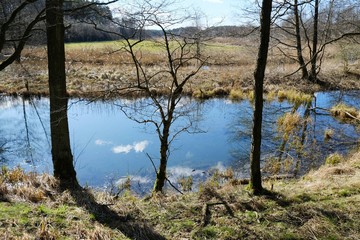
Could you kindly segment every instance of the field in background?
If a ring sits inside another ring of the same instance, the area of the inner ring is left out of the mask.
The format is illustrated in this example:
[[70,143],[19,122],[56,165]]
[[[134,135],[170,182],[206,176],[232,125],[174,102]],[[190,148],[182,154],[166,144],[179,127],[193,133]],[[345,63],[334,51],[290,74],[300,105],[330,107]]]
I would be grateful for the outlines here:
[[[135,72],[129,56],[121,48],[125,45],[120,41],[106,42],[76,43],[66,44],[66,66],[69,94],[73,96],[100,96],[110,90],[115,90],[128,85],[135,80]],[[208,62],[184,89],[186,94],[198,96],[200,92],[210,96],[229,94],[232,89],[248,92],[252,90],[253,72],[257,54],[257,47],[251,39],[218,38],[201,45],[201,53],[203,57],[208,57]],[[1,73],[0,92],[20,94],[26,92],[47,95],[47,56],[45,47],[27,47],[23,53],[21,64],[14,64]],[[337,43],[327,47],[319,78],[328,83],[331,89],[360,89],[360,44]],[[265,90],[269,92],[281,89],[295,89],[308,92],[312,91],[327,90],[301,79],[300,72],[288,76],[299,68],[297,63],[293,60],[284,56],[274,45],[270,50],[265,85]],[[137,46],[137,54],[141,55],[141,62],[149,72],[155,72],[166,63],[166,54],[162,49],[161,43],[145,41]],[[196,61],[183,67],[183,73],[190,72],[195,67]],[[282,49],[290,55],[295,53],[290,49]],[[167,89],[159,87],[155,91],[162,93]],[[166,80],[161,84],[166,86]],[[24,88],[28,85],[29,89]]]

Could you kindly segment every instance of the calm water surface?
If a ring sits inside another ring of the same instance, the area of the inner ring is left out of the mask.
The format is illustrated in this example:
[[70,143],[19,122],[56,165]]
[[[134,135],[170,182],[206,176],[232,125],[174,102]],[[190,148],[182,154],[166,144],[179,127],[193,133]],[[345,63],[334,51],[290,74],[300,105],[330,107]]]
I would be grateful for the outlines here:
[[[80,183],[98,187],[107,186],[111,183],[121,182],[129,176],[138,190],[145,192],[151,187],[155,177],[154,170],[147,153],[157,165],[159,154],[159,140],[152,125],[140,124],[129,119],[120,109],[119,105],[135,103],[127,100],[121,100],[110,102],[88,102],[74,99],[69,102],[69,120],[72,148],[77,172]],[[195,134],[181,133],[172,144],[168,166],[169,178],[175,182],[180,176],[191,176],[202,181],[214,167],[221,170],[231,167],[236,170],[237,177],[244,177],[248,175],[252,108],[248,101],[234,102],[224,99],[215,99],[201,102],[185,98],[184,105],[191,105],[192,115],[199,121],[192,120],[197,129]],[[49,100],[45,98],[28,100],[3,96],[0,99],[0,163],[11,167],[20,166],[28,170],[35,170],[39,172],[52,172],[50,140],[49,133]],[[342,123],[323,110],[311,111],[304,142],[308,154],[303,154],[301,158],[301,173],[323,164],[325,155],[336,151],[344,153],[355,146],[360,136],[360,129],[350,124]],[[292,110],[292,105],[286,102],[265,103],[264,124],[263,159],[280,154],[278,150],[283,142],[276,130],[278,117]],[[360,108],[360,91],[353,91],[345,93],[339,92],[318,93],[312,105],[326,109],[339,102]],[[298,156],[289,143],[285,143],[286,156]],[[332,129],[334,133],[332,140],[324,141],[324,129]],[[180,128],[186,125],[186,119],[179,118],[174,124],[173,128]],[[300,115],[304,115],[305,109],[302,107],[297,110]]]

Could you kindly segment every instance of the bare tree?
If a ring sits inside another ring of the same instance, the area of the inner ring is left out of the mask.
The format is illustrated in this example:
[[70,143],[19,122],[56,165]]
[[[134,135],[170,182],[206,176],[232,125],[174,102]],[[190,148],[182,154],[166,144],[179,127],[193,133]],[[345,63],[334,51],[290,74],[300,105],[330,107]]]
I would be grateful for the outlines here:
[[309,75],[303,55],[302,38],[301,33],[300,20],[299,8],[299,4],[298,0],[294,0],[294,9],[295,27],[296,47],[298,63],[299,63],[302,73],[302,78],[304,79],[308,79],[309,77]]
[[[272,37],[279,45],[278,49],[287,57],[299,62],[299,68],[290,75],[300,71],[302,72],[302,78],[315,83],[324,83],[317,78],[321,68],[327,45],[333,43],[342,39],[360,35],[359,26],[358,28],[356,17],[348,12],[350,8],[350,13],[359,8],[359,3],[354,3],[351,1],[342,1],[330,0],[326,1],[312,0],[295,0],[291,1],[282,1],[277,3],[275,8],[276,15],[274,21],[276,33]],[[284,49],[296,49],[296,57]]]
[[[171,29],[176,26],[191,18],[185,15],[177,17],[179,8],[176,12],[172,9],[174,2],[166,0],[158,1],[144,0],[146,1],[137,1],[131,5],[131,11],[126,12],[122,11],[123,19],[132,19],[131,29],[132,35],[127,34],[131,31],[113,33],[123,38],[121,50],[127,53],[134,68],[135,81],[123,88],[111,90],[116,92],[127,91],[125,92],[133,91],[139,94],[147,97],[147,99],[138,100],[131,105],[121,105],[122,110],[131,119],[139,123],[150,124],[154,126],[160,142],[159,161],[158,167],[154,166],[156,170],[156,179],[153,192],[162,192],[165,183],[167,179],[167,164],[169,160],[170,152],[170,146],[174,139],[182,132],[193,132],[198,130],[193,128],[193,119],[188,120],[184,125],[178,128],[174,128],[173,124],[180,118],[189,118],[194,110],[192,106],[183,96],[183,90],[186,84],[200,71],[206,60],[201,58],[196,51],[196,41],[189,37],[175,34]],[[154,69],[147,63],[143,63],[143,55],[141,47],[145,39],[144,32],[144,28],[155,28],[161,31],[161,37],[154,39],[147,39],[146,44],[151,44],[155,47],[161,49],[162,55],[164,60],[161,65]],[[123,23],[123,21],[115,22],[121,28],[127,27]],[[152,162],[152,157],[149,156]]]
[[318,41],[318,37],[319,13],[319,0],[314,0],[314,7],[313,26],[313,34],[312,43],[311,56],[310,54],[311,60],[310,58],[311,65],[311,69],[310,73],[309,80],[315,83],[317,82],[317,61]]
[[265,74],[269,44],[270,36],[271,19],[272,5],[272,0],[263,0],[261,10],[261,19],[260,42],[256,67],[254,74],[255,83],[254,92],[254,106],[253,125],[252,138],[250,164],[251,170],[250,183],[254,194],[261,194],[263,190],[262,184],[260,163],[261,157],[261,139],[263,106],[263,85]]

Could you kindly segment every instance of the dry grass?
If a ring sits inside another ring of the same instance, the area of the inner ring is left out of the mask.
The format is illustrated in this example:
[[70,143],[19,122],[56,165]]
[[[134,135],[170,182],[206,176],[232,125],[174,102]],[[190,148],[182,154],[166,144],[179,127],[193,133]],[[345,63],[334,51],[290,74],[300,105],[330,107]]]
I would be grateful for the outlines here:
[[305,105],[311,103],[313,98],[313,96],[309,94],[306,94],[302,92],[294,90],[281,90],[279,91],[278,92],[278,100],[281,101],[286,100],[294,104],[294,108],[296,108],[303,104]]
[[233,89],[230,91],[229,98],[232,100],[241,100],[246,99],[246,95],[242,90],[238,89]]
[[347,106],[347,105],[343,103],[340,103],[335,105],[330,109],[330,113],[334,116],[338,118],[343,121],[355,120],[359,120],[360,121],[358,110],[354,107]]
[[[70,44],[66,45],[66,62],[68,86],[68,91],[71,96],[101,96],[110,91],[116,94],[118,89],[126,87],[133,83],[135,79],[135,73],[131,63],[131,59],[122,51],[118,51],[122,46],[122,42],[111,42]],[[184,90],[185,94],[197,96],[200,90],[206,93],[204,98],[218,96],[212,92],[221,88],[228,95],[231,89],[237,89],[247,93],[253,89],[253,74],[257,48],[246,39],[215,39],[213,41],[204,45],[202,55],[209,57],[208,64],[189,83]],[[275,49],[270,52],[265,82],[265,92],[277,92],[281,90],[291,90],[296,89],[301,92],[312,92],[329,89],[360,89],[360,82],[356,73],[360,68],[359,63],[349,64],[347,72],[343,71],[343,58],[335,54],[327,54],[322,67],[321,79],[327,82],[327,86],[316,85],[301,79],[298,73],[287,78],[283,77],[297,70],[297,64],[287,59]],[[25,87],[25,83],[29,82],[29,93],[43,95],[48,95],[46,49],[43,47],[29,47],[24,50],[22,65],[14,64],[1,72],[0,92],[19,94],[24,94],[28,91]],[[166,55],[156,43],[145,42],[138,48],[141,52],[141,60],[146,69],[150,73],[158,71],[165,63]],[[157,79],[157,84],[153,86],[161,94],[165,94],[164,90],[169,83],[166,79]],[[190,63],[183,67],[181,75],[194,69],[197,63]],[[329,48],[330,53],[342,51],[341,45],[334,45]]]

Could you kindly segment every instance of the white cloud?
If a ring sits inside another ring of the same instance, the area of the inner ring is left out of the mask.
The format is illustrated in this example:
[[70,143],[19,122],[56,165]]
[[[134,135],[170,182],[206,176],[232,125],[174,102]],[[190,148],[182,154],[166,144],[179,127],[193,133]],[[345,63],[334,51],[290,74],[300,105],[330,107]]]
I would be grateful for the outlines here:
[[128,153],[133,150],[134,151],[137,153],[142,152],[144,151],[149,144],[149,141],[145,140],[144,141],[136,142],[134,142],[131,146],[130,144],[126,145],[122,145],[116,146],[112,148],[112,152],[116,154],[123,153],[127,154]]
[[133,146],[131,145],[118,145],[120,146],[116,146],[112,148],[113,153],[119,154],[120,153],[126,153],[126,154],[130,152],[133,148]]
[[95,144],[98,145],[102,146],[103,145],[110,145],[113,143],[111,141],[107,141],[99,139],[97,139],[96,141],[95,139]]
[[133,148],[135,151],[136,152],[143,152],[148,145],[150,143],[146,140],[140,142],[134,143]]

